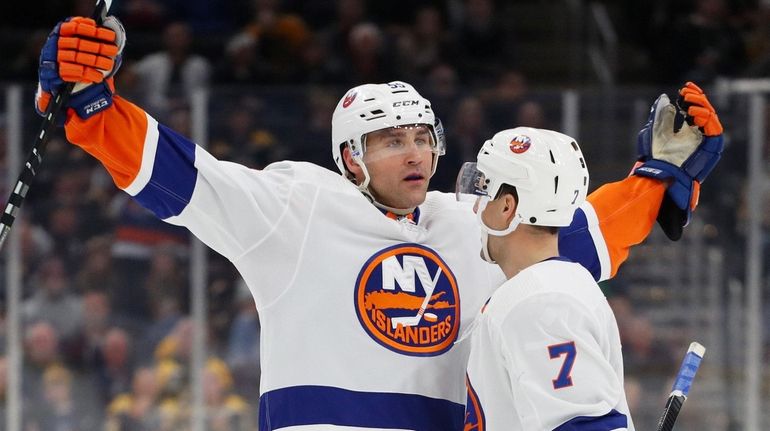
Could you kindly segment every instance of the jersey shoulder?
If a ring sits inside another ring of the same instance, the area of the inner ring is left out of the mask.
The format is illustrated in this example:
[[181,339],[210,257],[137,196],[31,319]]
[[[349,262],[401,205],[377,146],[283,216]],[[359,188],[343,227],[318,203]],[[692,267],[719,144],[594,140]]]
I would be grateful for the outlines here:
[[270,164],[261,171],[268,175],[289,177],[293,182],[310,184],[322,188],[332,189],[336,191],[346,191],[358,193],[356,187],[349,181],[344,178],[339,174],[323,167],[310,162],[292,161],[279,161]]
[[569,309],[575,309],[590,310],[595,308],[598,303],[606,303],[606,299],[595,281],[587,270],[578,264],[562,260],[548,260],[528,267],[512,278],[506,281],[493,295],[487,308],[489,313],[497,319],[504,319],[511,314],[536,316],[539,310],[550,309],[551,311],[559,309],[565,312]]
[[454,224],[458,222],[463,222],[471,224],[476,223],[473,211],[473,200],[466,199],[458,201],[455,194],[436,191],[431,191],[427,193],[425,202],[420,206],[421,216],[422,220],[429,222],[439,220],[450,220]]

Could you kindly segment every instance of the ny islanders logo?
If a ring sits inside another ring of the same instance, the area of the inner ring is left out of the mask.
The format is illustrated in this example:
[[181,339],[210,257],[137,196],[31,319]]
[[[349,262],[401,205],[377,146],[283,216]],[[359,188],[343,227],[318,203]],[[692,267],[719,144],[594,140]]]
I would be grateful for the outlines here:
[[414,356],[433,356],[442,354],[450,348],[457,337],[460,317],[460,305],[456,278],[444,261],[431,249],[415,244],[400,244],[377,252],[365,263],[356,282],[354,302],[358,319],[367,333],[381,345],[397,353]]
[[347,94],[344,96],[342,107],[345,108],[349,107],[352,104],[355,99],[357,95],[357,91],[352,91]]
[[524,135],[518,135],[513,137],[510,143],[510,148],[513,153],[520,154],[526,152],[530,148],[531,144],[531,139]]

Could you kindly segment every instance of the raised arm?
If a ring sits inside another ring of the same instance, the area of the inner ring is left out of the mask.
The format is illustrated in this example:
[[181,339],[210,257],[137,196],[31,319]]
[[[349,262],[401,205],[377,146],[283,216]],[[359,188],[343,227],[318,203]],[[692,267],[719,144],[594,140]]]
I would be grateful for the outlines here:
[[677,241],[697,204],[700,185],[717,164],[722,152],[722,127],[715,111],[702,91],[692,83],[688,83],[679,91],[680,101],[674,106],[666,95],[661,95],[653,104],[649,119],[640,132],[638,140],[639,160],[631,175],[624,180],[604,185],[588,196],[587,201],[577,212],[570,227],[561,230],[559,240],[560,253],[585,266],[597,280],[605,280],[614,276],[622,263],[627,259],[631,247],[644,241],[657,221],[670,239]]
[[[56,26],[49,37],[41,54],[40,87],[37,97],[37,106],[43,112],[51,94],[59,90],[65,81],[79,83],[67,106],[65,129],[69,141],[79,146],[99,160],[109,172],[117,186],[165,221],[185,226],[209,246],[230,259],[235,259],[272,232],[288,205],[294,174],[291,166],[281,166],[264,171],[256,171],[233,163],[218,161],[190,140],[158,122],[141,108],[115,95],[111,77],[120,65],[120,54],[125,36],[119,23],[109,29],[97,26],[91,19],[73,18]],[[302,231],[302,213],[298,219],[297,233]]]

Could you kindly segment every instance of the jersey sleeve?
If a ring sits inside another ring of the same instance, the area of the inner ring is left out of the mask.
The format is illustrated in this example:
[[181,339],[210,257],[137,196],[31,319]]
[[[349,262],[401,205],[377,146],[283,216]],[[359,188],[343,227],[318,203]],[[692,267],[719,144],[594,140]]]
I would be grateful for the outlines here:
[[[217,160],[199,146],[155,120],[141,109],[122,98],[115,97],[113,106],[86,120],[71,115],[65,126],[68,139],[101,161],[112,177],[116,185],[157,216],[170,223],[184,226],[210,247],[231,260],[236,259],[271,233],[287,212],[294,185],[292,168],[288,164],[261,171],[253,170],[237,164]],[[289,243],[292,235],[300,235],[306,223],[301,214],[293,213],[294,226],[283,226]]]
[[625,405],[622,377],[617,375],[616,366],[606,359],[610,332],[586,307],[570,300],[569,296],[558,293],[535,294],[512,307],[499,328],[501,355],[507,369],[515,405],[523,429],[554,430],[588,430],[597,431],[626,430],[631,419],[619,407]]
[[648,178],[631,176],[621,181],[606,184],[589,195],[586,202],[577,210],[570,226],[561,229],[559,233],[559,250],[561,255],[579,263],[589,270],[595,280],[600,281],[614,277],[619,267],[628,257],[630,248],[642,242],[650,233],[654,225],[665,191],[665,183]]

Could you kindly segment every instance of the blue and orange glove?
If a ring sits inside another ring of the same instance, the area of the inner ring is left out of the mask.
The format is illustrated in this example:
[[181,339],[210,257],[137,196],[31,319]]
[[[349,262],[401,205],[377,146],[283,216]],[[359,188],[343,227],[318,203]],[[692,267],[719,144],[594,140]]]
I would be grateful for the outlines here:
[[692,82],[688,82],[680,89],[676,104],[672,104],[667,95],[663,94],[654,102],[647,122],[638,134],[637,145],[639,161],[633,170],[634,175],[650,177],[665,181],[669,183],[657,220],[668,237],[673,240],[678,240],[681,236],[683,227],[689,223],[690,217],[698,202],[700,186],[719,161],[724,146],[722,134],[723,129],[715,110],[702,90]]
[[112,77],[121,65],[121,55],[125,42],[125,30],[117,18],[111,16],[106,18],[101,26],[97,25],[93,19],[80,17],[69,18],[54,27],[41,51],[38,73],[39,81],[35,106],[38,113],[43,116],[51,99],[68,81],[77,83],[66,106],[72,109],[80,117],[85,119],[110,106],[114,89]]

